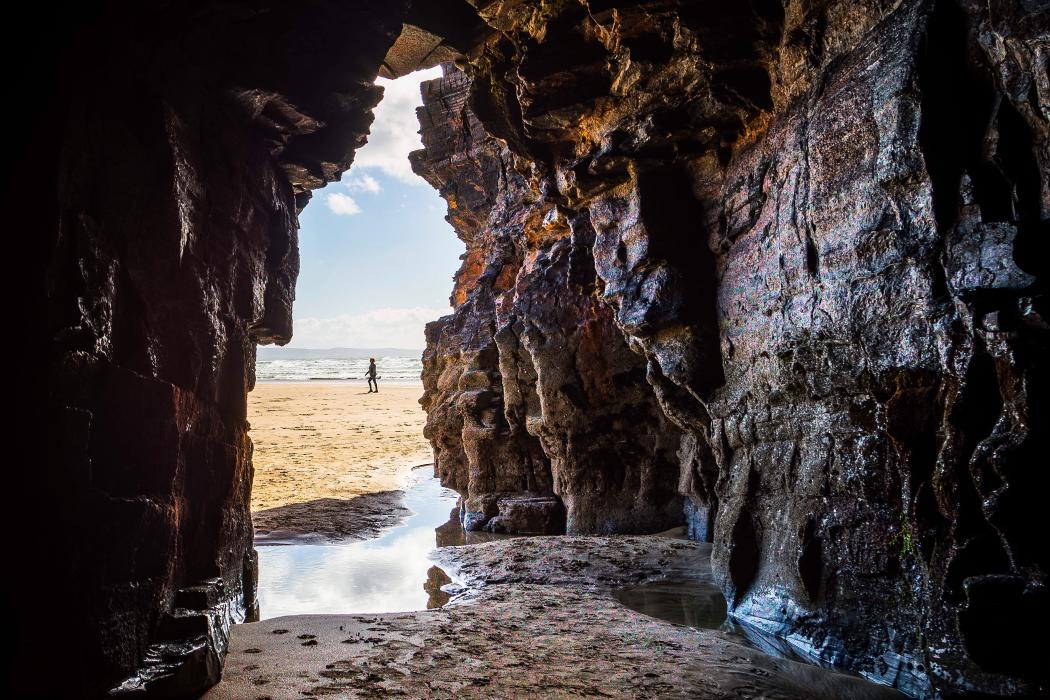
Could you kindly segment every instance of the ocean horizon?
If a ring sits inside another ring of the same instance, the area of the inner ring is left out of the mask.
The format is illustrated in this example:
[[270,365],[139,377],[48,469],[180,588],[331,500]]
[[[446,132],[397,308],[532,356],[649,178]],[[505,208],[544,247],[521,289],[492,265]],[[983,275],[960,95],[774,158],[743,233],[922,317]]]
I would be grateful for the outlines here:
[[306,382],[313,381],[336,382],[364,381],[370,357],[376,358],[379,381],[403,384],[421,383],[422,364],[421,357],[423,350],[392,348],[286,348],[262,346],[258,348],[256,366],[256,382]]

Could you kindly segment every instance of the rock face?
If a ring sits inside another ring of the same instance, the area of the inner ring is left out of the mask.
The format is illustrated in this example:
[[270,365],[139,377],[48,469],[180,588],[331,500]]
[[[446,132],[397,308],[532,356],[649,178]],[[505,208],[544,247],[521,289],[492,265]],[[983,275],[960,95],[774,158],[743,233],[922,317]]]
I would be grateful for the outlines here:
[[463,494],[462,519],[466,528],[534,534],[652,532],[672,527],[683,519],[681,502],[676,493],[678,430],[665,418],[645,381],[644,360],[630,351],[609,307],[598,298],[592,249],[595,233],[586,217],[567,218],[564,210],[538,190],[528,176],[530,165],[486,131],[466,101],[471,82],[464,74],[452,68],[447,76],[424,84],[424,107],[420,114],[425,149],[412,154],[413,168],[436,187],[449,204],[449,220],[468,248],[451,299],[456,313],[428,326],[423,378],[426,392],[421,402],[428,413],[426,434],[435,447],[435,468],[443,483]]
[[[248,501],[252,465],[244,396],[253,384],[254,344],[288,340],[296,272],[296,216],[313,189],[340,176],[367,134],[378,72],[395,75],[454,55],[461,69],[426,87],[422,151],[412,162],[449,202],[450,220],[468,249],[453,292],[454,314],[427,327],[424,403],[439,476],[464,496],[461,514],[467,527],[539,532],[614,533],[655,531],[686,519],[695,537],[712,540],[714,568],[736,619],[791,638],[800,649],[916,694],[1034,694],[1046,687],[1046,644],[1032,646],[1012,629],[1017,616],[1038,631],[1050,622],[1041,508],[1048,393],[1045,291],[1050,212],[1050,93],[1047,7],[1039,0],[733,0],[382,3],[243,3],[82,6],[75,13],[28,7],[22,24],[37,40],[9,59],[20,124],[11,129],[12,212],[28,213],[12,263],[30,278],[19,290],[27,357],[18,367],[19,422],[27,423],[11,489],[35,535],[17,542],[12,557],[33,576],[16,590],[16,695],[95,696],[111,687],[190,694],[217,677],[230,621],[250,610],[254,596]],[[76,650],[58,675],[48,653],[58,629]]]
[[[490,501],[472,503],[550,465],[549,488],[564,501],[571,532],[630,532],[672,521],[679,511],[669,481],[675,473],[692,534],[714,540],[713,561],[736,619],[790,638],[800,650],[919,695],[971,690],[1007,695],[1029,693],[1046,681],[1035,649],[1008,632],[1008,610],[1029,611],[1045,625],[1047,563],[1034,517],[1044,480],[1036,466],[1037,425],[1046,425],[1048,332],[1043,293],[1050,200],[1047,60],[1048,10],[1040,3],[938,2],[479,3],[479,14],[497,33],[469,53],[470,97],[458,72],[428,86],[422,123],[426,150],[413,161],[449,201],[450,219],[469,249],[453,293],[456,314],[431,327],[426,358],[428,432],[444,462],[440,476],[466,496],[466,520],[499,517]],[[480,427],[500,436],[498,449],[477,450]],[[662,418],[641,386],[642,366],[627,350],[637,352]]]
[[[394,2],[377,11],[316,2],[311,12],[235,2],[198,13],[178,5],[152,5],[117,16],[88,9],[67,15],[40,35],[54,55],[28,65],[44,74],[32,92],[41,111],[52,110],[48,146],[30,143],[21,175],[41,188],[34,245],[43,275],[28,285],[36,311],[33,366],[41,369],[32,396],[41,398],[40,422],[51,435],[38,443],[18,497],[48,493],[48,509],[20,561],[35,581],[17,605],[21,641],[12,697],[93,697],[118,686],[118,693],[187,696],[219,680],[230,623],[250,615],[255,602],[255,563],[249,507],[252,447],[245,418],[257,343],[287,343],[298,263],[296,214],[314,188],[339,176],[366,135],[382,91],[372,84],[377,68],[401,29],[403,8]],[[52,666],[60,639],[69,647],[61,674]]]
[[[471,83],[460,73],[443,80],[424,84],[425,105],[420,114],[423,138],[428,145],[425,158],[413,153],[413,169],[434,184],[449,203],[451,220],[458,236],[467,244],[467,254],[457,276],[452,301],[459,313],[426,326],[427,349],[423,357],[425,394],[420,401],[428,415],[425,433],[435,448],[435,470],[444,484],[465,496],[460,510],[467,530],[483,529],[499,516],[499,499],[507,493],[539,497],[552,493],[551,467],[536,438],[529,434],[519,416],[506,412],[496,339],[495,297],[508,289],[519,265],[511,240],[489,233],[488,221],[518,216],[514,207],[495,210],[501,191],[522,185],[522,179],[504,166],[503,158],[512,157],[492,140],[464,104]],[[556,522],[564,519],[562,503],[552,500],[548,507],[550,518]]]

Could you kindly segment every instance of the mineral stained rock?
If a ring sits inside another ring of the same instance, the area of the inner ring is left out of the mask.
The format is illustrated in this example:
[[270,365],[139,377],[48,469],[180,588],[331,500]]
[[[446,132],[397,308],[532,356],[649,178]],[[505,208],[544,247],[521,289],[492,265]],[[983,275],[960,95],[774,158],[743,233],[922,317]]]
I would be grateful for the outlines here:
[[[425,88],[424,145],[413,161],[449,202],[449,218],[468,248],[453,294],[455,313],[430,327],[424,376],[429,425],[443,480],[464,494],[467,523],[498,521],[498,494],[551,492],[563,500],[569,532],[638,532],[678,518],[678,490],[692,535],[714,541],[713,562],[735,619],[788,638],[803,653],[850,668],[918,696],[970,691],[1019,696],[1045,687],[1045,642],[1033,646],[1011,631],[1013,615],[1029,616],[1037,629],[1048,623],[1047,561],[1036,514],[1046,485],[1036,454],[1047,422],[1049,327],[1044,294],[1050,215],[1050,9],[1038,2],[975,3],[968,0],[839,2],[477,3],[493,34],[460,61],[470,79],[455,71]],[[499,448],[476,449],[481,431],[499,435]]]
[[[1035,631],[1048,628],[1047,548],[1042,540],[1050,333],[1044,289],[1050,236],[1050,10],[1041,0],[619,0],[248,3],[81,4],[74,12],[26,5],[19,24],[35,41],[9,43],[11,104],[9,212],[28,215],[12,232],[12,266],[30,279],[11,296],[25,320],[14,407],[19,421],[10,487],[20,533],[10,557],[33,576],[15,580],[15,696],[95,696],[111,687],[188,695],[216,679],[230,622],[251,611],[254,567],[248,507],[252,464],[244,395],[253,386],[254,344],[288,340],[297,263],[296,216],[314,189],[339,177],[365,139],[379,92],[372,79],[454,57],[445,78],[428,85],[416,169],[441,191],[467,252],[453,289],[454,314],[427,327],[423,400],[440,477],[463,494],[462,519],[469,528],[578,533],[646,532],[686,520],[694,537],[711,540],[714,569],[736,619],[788,637],[799,649],[918,695],[1045,693],[1047,648],[1014,631],[1016,618]],[[54,673],[55,629],[73,650]]]
[[630,351],[609,307],[597,297],[592,247],[595,234],[586,216],[570,220],[519,172],[528,165],[484,129],[466,101],[471,82],[460,72],[450,68],[448,76],[423,84],[422,135],[425,149],[412,154],[413,165],[448,201],[450,221],[467,248],[452,297],[455,313],[428,326],[423,378],[426,392],[421,402],[428,413],[426,435],[434,445],[436,470],[444,484],[463,494],[463,521],[466,528],[538,534],[561,533],[656,532],[678,524],[684,516],[677,491],[679,430],[664,416],[645,380],[645,360]]
[[[28,341],[36,356],[22,366],[40,368],[30,400],[39,400],[36,430],[49,426],[36,448],[13,492],[29,506],[32,494],[48,494],[47,514],[13,558],[30,573],[15,610],[20,650],[5,681],[14,697],[97,697],[113,687],[115,694],[188,697],[219,680],[230,624],[251,614],[255,601],[255,562],[249,504],[252,447],[245,418],[257,343],[287,343],[298,263],[296,214],[314,188],[340,176],[366,135],[382,90],[373,84],[377,68],[401,30],[403,6],[395,1],[381,9],[314,2],[309,10],[234,2],[195,11],[176,3],[123,8],[83,7],[42,19],[38,37],[45,56],[26,55],[26,67],[38,82],[23,94],[49,131],[15,154],[21,177],[40,189],[30,268],[42,255],[41,276],[25,286],[38,335]],[[63,673],[54,672],[57,653],[64,655]]]

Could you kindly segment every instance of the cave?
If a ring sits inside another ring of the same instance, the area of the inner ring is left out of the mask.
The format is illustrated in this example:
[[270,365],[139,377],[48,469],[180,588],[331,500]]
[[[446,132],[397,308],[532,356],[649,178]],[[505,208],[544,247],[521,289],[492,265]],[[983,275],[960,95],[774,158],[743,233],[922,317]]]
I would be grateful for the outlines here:
[[10,199],[16,372],[12,406],[9,602],[14,618],[9,697],[197,697],[222,677],[232,625],[252,617],[257,565],[248,503],[253,467],[245,398],[255,382],[256,346],[289,342],[298,265],[297,218],[317,188],[341,178],[367,137],[380,92],[373,81],[441,64],[445,76],[426,88],[414,169],[445,197],[449,221],[468,248],[452,290],[454,313],[427,326],[423,404],[438,477],[461,494],[464,526],[613,542],[682,525],[710,550],[711,567],[734,623],[789,642],[798,654],[917,697],[1031,697],[1046,693],[1047,557],[1038,510],[1047,485],[1039,446],[1046,435],[1050,336],[1044,286],[1050,215],[1050,8],[1038,0],[759,1],[465,0],[276,3],[231,1],[22,7],[18,25],[30,42],[7,42]]

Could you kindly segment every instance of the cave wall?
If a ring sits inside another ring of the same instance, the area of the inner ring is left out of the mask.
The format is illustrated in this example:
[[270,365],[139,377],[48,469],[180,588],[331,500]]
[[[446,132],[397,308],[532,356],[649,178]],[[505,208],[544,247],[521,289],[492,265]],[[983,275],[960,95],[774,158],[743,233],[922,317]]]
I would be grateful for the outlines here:
[[460,68],[426,87],[422,151],[412,163],[447,198],[450,221],[469,249],[452,291],[455,313],[427,327],[423,400],[440,478],[462,494],[465,525],[508,531],[639,532],[687,521],[694,536],[714,540],[714,564],[736,619],[787,637],[802,651],[918,694],[1030,695],[1045,687],[1045,647],[1016,634],[1014,619],[1038,631],[1047,623],[1046,557],[1038,514],[1045,483],[1037,456],[1047,413],[1045,281],[1050,152],[1047,7],[1037,0],[964,0],[561,2],[332,3],[170,3],[132,7],[86,3],[70,11],[28,7],[19,25],[35,42],[9,42],[12,178],[6,211],[21,215],[12,237],[22,328],[11,516],[17,527],[12,558],[30,575],[10,581],[18,646],[8,682],[16,696],[94,696],[129,679],[124,691],[184,696],[216,679],[230,622],[251,611],[254,575],[248,505],[251,471],[244,395],[252,387],[255,343],[287,341],[296,269],[295,218],[314,188],[339,177],[365,137],[379,93],[371,80],[452,57]]
[[[461,424],[433,412],[435,366],[448,370],[479,337],[465,317],[485,316],[485,390],[500,401],[465,410],[500,423],[502,434],[538,438],[572,531],[625,531],[664,521],[683,497],[691,535],[714,541],[713,562],[736,620],[785,637],[801,652],[922,696],[971,690],[999,695],[1025,695],[1046,681],[1037,661],[1046,645],[1029,646],[1010,631],[1009,615],[1030,613],[1037,628],[1047,621],[1045,549],[1035,543],[1042,478],[1034,451],[1045,422],[1047,329],[1043,292],[1050,202],[1048,179],[1047,9],[1041,2],[474,3],[494,33],[460,62],[470,76],[470,98],[442,117],[441,93],[458,74],[431,87],[424,116],[424,163],[457,161],[427,139],[428,122],[478,121],[498,171],[499,196],[479,208],[451,183],[462,177],[452,169],[430,179],[449,200],[450,219],[469,247],[453,293],[456,313],[430,329],[424,380],[428,385],[429,435],[454,469],[499,474],[503,463],[536,459],[535,442],[502,440],[503,453],[471,456]],[[443,407],[461,404],[476,385],[440,384]],[[471,143],[442,147],[468,158],[485,139],[471,122]],[[643,369],[662,418],[636,393]],[[513,203],[513,217],[491,215],[501,204]],[[470,480],[446,479],[465,495]]]
[[[428,415],[424,433],[434,446],[435,472],[444,485],[461,493],[460,513],[466,529],[513,530],[539,533],[564,530],[564,507],[552,494],[551,463],[516,412],[507,407],[521,402],[512,393],[505,395],[497,346],[496,298],[508,289],[521,262],[512,240],[496,231],[502,221],[519,222],[523,197],[507,203],[500,194],[509,190],[523,194],[523,179],[505,166],[511,155],[491,139],[465,104],[471,81],[457,71],[448,77],[423,83],[424,106],[419,112],[426,151],[412,153],[412,168],[431,183],[449,203],[449,221],[467,247],[450,301],[457,313],[427,324],[427,348],[423,356],[424,394],[420,402]],[[517,522],[512,523],[510,499],[519,504]]]
[[683,520],[682,502],[676,492],[679,431],[663,415],[645,380],[645,360],[630,351],[609,307],[598,299],[592,249],[595,234],[587,217],[567,218],[566,212],[535,186],[528,174],[533,166],[487,130],[467,102],[472,80],[449,64],[444,77],[423,84],[424,106],[420,112],[424,149],[412,154],[413,167],[448,201],[448,219],[467,248],[451,297],[454,313],[428,326],[423,376],[425,393],[421,403],[429,415],[425,433],[434,446],[436,475],[462,495],[461,518],[468,529],[539,534],[653,532],[675,526]]
[[21,494],[47,494],[47,509],[37,513],[23,565],[33,581],[18,592],[19,642],[11,697],[95,697],[119,685],[119,694],[186,697],[219,680],[229,624],[252,614],[255,603],[255,562],[249,506],[252,471],[245,398],[254,384],[255,344],[288,342],[298,262],[297,215],[312,189],[340,176],[368,131],[381,90],[372,83],[388,49],[401,30],[404,5],[367,6],[312,2],[294,7],[278,3],[170,4],[120,8],[88,5],[48,21],[61,26],[38,66],[35,107],[50,109],[46,139],[56,146],[25,152],[22,176],[39,187],[33,268],[34,356],[38,443]]

